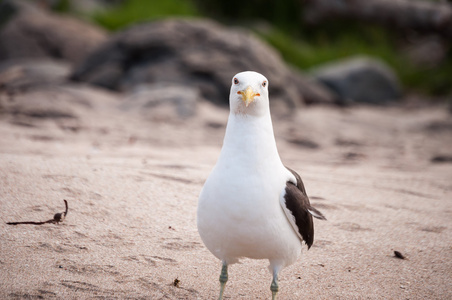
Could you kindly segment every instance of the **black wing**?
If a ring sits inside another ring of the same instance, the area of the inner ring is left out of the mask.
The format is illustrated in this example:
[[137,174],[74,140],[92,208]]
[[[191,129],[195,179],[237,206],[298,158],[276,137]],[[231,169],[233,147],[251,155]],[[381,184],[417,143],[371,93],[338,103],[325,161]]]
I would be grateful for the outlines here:
[[319,219],[326,220],[326,219],[322,213],[313,207],[311,205],[301,178],[296,172],[286,167],[295,177],[297,182],[296,185],[291,182],[287,182],[286,185],[284,198],[286,207],[294,217],[296,226],[299,234],[308,246],[308,250],[312,246],[314,238],[314,231],[313,216]]

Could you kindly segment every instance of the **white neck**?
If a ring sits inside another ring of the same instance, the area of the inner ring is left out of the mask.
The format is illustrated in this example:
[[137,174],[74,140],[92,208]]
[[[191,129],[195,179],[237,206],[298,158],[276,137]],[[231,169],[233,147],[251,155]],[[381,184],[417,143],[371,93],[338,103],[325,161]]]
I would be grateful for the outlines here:
[[265,162],[272,163],[281,163],[276,145],[272,124],[270,113],[267,113],[261,116],[256,116],[244,114],[238,114],[231,112],[229,116],[226,132],[220,158],[233,156],[242,161],[257,165],[262,164]]

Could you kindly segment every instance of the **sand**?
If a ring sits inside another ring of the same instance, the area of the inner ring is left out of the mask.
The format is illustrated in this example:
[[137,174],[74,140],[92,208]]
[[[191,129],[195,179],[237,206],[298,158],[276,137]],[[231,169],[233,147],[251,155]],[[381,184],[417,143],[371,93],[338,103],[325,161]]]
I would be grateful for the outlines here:
[[[203,246],[196,229],[197,197],[219,154],[228,111],[200,102],[197,116],[184,120],[157,118],[141,113],[120,111],[113,102],[104,101],[76,120],[23,118],[2,115],[0,122],[0,299],[216,299],[219,291],[220,262]],[[443,107],[352,107],[348,108],[304,107],[292,118],[274,118],[275,133],[282,160],[301,174],[312,203],[326,215],[328,222],[315,221],[315,244],[293,265],[280,273],[280,299],[452,299],[452,164],[431,162],[437,155],[452,155],[452,120]],[[267,269],[268,261],[245,260],[230,267],[225,299],[270,299],[271,275]],[[60,224],[10,226],[5,223],[15,221],[44,221],[52,218],[54,213],[64,211],[64,198],[70,203],[67,218]],[[394,250],[401,252],[407,259],[395,258]]]

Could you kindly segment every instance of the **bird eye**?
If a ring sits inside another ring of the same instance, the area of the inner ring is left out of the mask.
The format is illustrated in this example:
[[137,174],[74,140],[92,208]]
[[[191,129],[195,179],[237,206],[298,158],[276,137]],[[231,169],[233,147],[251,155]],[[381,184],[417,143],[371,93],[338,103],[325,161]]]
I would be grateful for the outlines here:
[[262,86],[265,87],[267,86],[267,81],[263,81]]
[[234,78],[233,82],[235,83],[233,84],[238,84],[239,82],[240,81],[236,78]]

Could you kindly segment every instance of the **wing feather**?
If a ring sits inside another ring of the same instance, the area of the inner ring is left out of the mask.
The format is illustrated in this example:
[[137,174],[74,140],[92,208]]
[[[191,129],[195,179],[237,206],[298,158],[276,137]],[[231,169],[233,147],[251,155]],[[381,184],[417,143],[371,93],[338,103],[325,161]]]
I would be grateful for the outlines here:
[[319,219],[326,220],[323,214],[318,210],[311,206],[310,202],[303,183],[300,176],[294,171],[289,168],[287,168],[295,177],[297,182],[295,183],[288,181],[281,199],[281,204],[288,219],[293,228],[301,240],[305,241],[309,249],[312,246],[314,238],[314,231],[313,216]]

